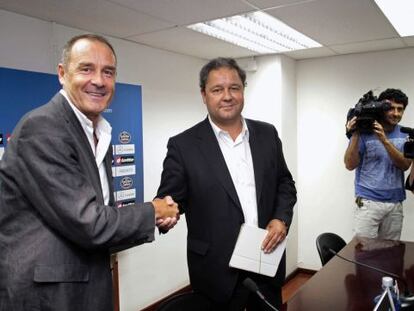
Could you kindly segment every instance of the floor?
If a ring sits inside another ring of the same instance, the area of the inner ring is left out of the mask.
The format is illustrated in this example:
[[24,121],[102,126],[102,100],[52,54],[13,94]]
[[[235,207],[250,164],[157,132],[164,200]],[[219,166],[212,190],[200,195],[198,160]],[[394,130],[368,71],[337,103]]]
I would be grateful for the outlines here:
[[312,277],[313,274],[306,271],[307,272],[299,272],[284,285],[282,289],[282,298],[283,302],[285,302],[289,300],[300,288],[308,280]]
[[[306,283],[306,281],[310,279],[315,272],[316,271],[301,270],[296,272],[295,272],[293,277],[289,279],[283,287],[282,290],[282,298],[283,302],[285,302],[291,298],[300,288],[302,285]],[[161,301],[158,302],[146,308],[141,310],[142,311],[156,311],[160,305]],[[190,287],[188,286],[181,291],[181,292],[185,292],[190,291]]]

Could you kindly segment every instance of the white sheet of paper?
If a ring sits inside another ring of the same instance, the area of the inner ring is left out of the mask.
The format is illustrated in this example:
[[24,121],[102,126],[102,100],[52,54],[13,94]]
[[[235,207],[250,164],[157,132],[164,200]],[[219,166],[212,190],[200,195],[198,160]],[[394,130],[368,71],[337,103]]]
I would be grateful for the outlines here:
[[266,254],[262,251],[261,246],[264,239],[267,233],[267,230],[253,226],[242,224],[240,231],[229,265],[231,267],[249,271],[273,277],[276,273],[278,267],[286,247],[287,237],[280,243],[272,253]]

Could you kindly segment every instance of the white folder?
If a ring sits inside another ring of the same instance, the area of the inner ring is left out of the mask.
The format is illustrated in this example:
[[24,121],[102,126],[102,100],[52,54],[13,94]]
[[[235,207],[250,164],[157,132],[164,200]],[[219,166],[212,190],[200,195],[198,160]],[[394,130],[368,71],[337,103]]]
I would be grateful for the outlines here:
[[249,225],[242,224],[240,231],[229,265],[231,267],[249,271],[273,277],[276,273],[278,267],[286,247],[287,237],[281,242],[280,242],[273,252],[266,254],[261,248],[262,243],[268,231],[264,229]]

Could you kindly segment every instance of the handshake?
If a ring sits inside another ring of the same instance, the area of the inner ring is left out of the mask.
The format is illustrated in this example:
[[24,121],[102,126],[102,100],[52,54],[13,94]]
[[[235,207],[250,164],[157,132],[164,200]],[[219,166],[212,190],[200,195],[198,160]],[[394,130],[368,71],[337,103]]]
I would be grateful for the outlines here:
[[180,217],[179,215],[178,204],[174,202],[171,196],[167,196],[162,199],[156,197],[152,202],[155,212],[156,225],[163,231],[167,231],[175,226]]

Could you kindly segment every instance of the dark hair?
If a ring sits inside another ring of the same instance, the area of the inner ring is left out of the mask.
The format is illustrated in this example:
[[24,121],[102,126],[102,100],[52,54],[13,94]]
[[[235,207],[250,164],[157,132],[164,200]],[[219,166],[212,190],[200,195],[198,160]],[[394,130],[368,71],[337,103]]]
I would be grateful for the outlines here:
[[207,81],[209,73],[213,70],[216,70],[225,67],[227,68],[236,70],[243,84],[243,86],[246,86],[246,72],[241,68],[239,66],[236,61],[232,58],[226,58],[220,57],[211,60],[205,65],[202,68],[199,75],[199,85],[202,92],[203,90],[204,92]]
[[394,102],[399,104],[403,104],[404,108],[408,105],[408,98],[404,92],[403,92],[399,89],[388,88],[379,95],[378,99],[379,101],[386,100],[390,100]]
[[116,54],[114,49],[107,39],[102,36],[94,34],[83,34],[71,38],[65,45],[63,48],[62,54],[61,61],[64,66],[67,66],[70,60],[71,52],[73,45],[78,41],[84,39],[92,41],[97,41],[102,43],[108,46],[112,52],[115,58],[115,63],[116,61]]

